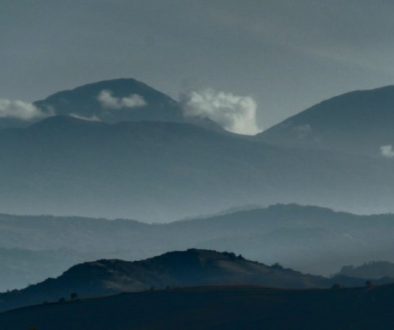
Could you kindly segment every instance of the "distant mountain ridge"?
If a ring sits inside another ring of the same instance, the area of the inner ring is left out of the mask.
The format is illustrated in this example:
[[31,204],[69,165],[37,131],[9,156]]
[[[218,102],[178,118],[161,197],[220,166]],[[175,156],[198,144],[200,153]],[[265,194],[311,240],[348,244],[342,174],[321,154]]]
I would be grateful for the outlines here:
[[[107,122],[115,122],[135,120],[139,121],[143,120],[168,121],[183,121],[182,111],[177,102],[166,95],[135,79],[114,79],[87,84],[70,90],[62,91],[56,93],[43,100],[37,101],[33,104],[49,113],[52,109],[58,115],[73,115],[100,120]],[[138,95],[144,102],[137,103],[134,106],[131,102],[129,107],[121,104],[117,105],[116,101],[132,95]],[[100,94],[104,92],[108,92],[108,102],[100,101]]]
[[[390,126],[391,104],[394,100],[394,90],[390,87],[369,91],[349,93],[324,102],[255,137],[246,137],[226,132],[210,121],[185,118],[179,103],[166,95],[134,79],[117,79],[89,84],[67,91],[62,91],[34,104],[53,116],[23,128],[0,129],[0,210],[9,213],[66,215],[71,213],[87,216],[136,218],[148,221],[165,221],[204,214],[210,214],[239,205],[252,204],[294,203],[323,206],[358,213],[384,213],[394,211],[391,201],[394,194],[393,149]],[[379,114],[373,120],[371,110],[374,106]]]
[[261,133],[257,136],[263,141],[279,145],[284,145],[296,147],[331,150],[382,158],[381,146],[394,146],[394,132],[392,128],[394,120],[394,85],[380,88],[369,90],[356,91],[337,96],[317,104],[289,118]]
[[68,116],[94,122],[116,123],[128,121],[139,122],[144,121],[190,123],[210,129],[221,131],[222,127],[209,119],[186,116],[180,103],[169,96],[155,89],[140,81],[130,78],[122,78],[101,81],[87,84],[68,90],[60,91],[53,94],[44,99],[33,102],[32,106],[36,107],[42,115],[28,119],[19,119],[16,117],[8,117],[0,118],[0,128],[25,127],[37,122],[46,117],[57,116]]
[[130,220],[111,220],[91,218],[39,216],[13,216],[0,214],[0,263],[2,267],[0,274],[0,292],[9,289],[22,288],[29,284],[39,282],[49,277],[56,277],[67,269],[76,264],[90,260],[107,259],[141,260],[170,251],[192,248],[225,251],[235,251],[242,254],[245,258],[271,265],[277,263],[307,273],[329,276],[337,273],[343,265],[360,264],[373,260],[385,260],[393,262],[394,215],[378,215],[362,216],[315,207],[292,205],[276,205],[266,208],[241,210],[232,213],[192,219],[164,224],[148,224]]
[[390,202],[394,193],[394,174],[391,163],[323,151],[298,150],[268,145],[250,138],[185,123],[148,121],[138,122],[124,122],[112,124],[89,121],[63,116],[54,116],[25,128],[0,130],[0,209],[6,213],[45,214],[63,215],[72,213],[87,216],[136,218],[149,221],[162,221],[200,214],[208,214],[237,205],[286,202],[320,205],[352,211],[371,212],[392,210]]
[[365,279],[376,279],[387,278],[389,277],[394,278],[394,263],[386,261],[374,261],[372,262],[368,262],[358,266],[343,266],[338,274],[341,275]]
[[167,122],[190,123],[212,129],[221,130],[220,126],[210,120],[206,119],[188,117],[184,116],[182,107],[178,102],[167,95],[139,81],[129,78],[102,81],[88,84],[69,90],[58,92],[50,96],[43,100],[37,101],[33,104],[47,113],[53,112],[56,115],[71,116],[82,119],[94,121],[100,121],[108,123],[116,123],[128,121],[150,121]]

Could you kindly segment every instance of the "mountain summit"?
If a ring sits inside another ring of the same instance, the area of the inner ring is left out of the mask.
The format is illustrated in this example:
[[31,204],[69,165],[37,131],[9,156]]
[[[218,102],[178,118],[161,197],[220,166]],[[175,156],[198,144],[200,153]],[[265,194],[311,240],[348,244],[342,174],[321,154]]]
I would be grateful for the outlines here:
[[54,110],[57,115],[71,115],[93,120],[102,120],[108,122],[149,120],[178,121],[182,121],[182,112],[176,101],[143,83],[133,79],[117,79],[93,83],[81,86],[71,90],[62,91],[54,94],[43,100],[35,102],[36,106],[48,112]]
[[113,79],[84,85],[71,90],[61,91],[50,96],[43,100],[37,101],[33,104],[46,113],[50,113],[58,115],[64,115],[92,121],[100,121],[108,123],[114,123],[126,121],[139,121],[184,122],[192,123],[210,128],[219,129],[218,125],[207,119],[192,118],[184,116],[181,105],[167,95],[141,82],[134,79]]
[[394,85],[371,90],[356,91],[337,96],[315,105],[308,109],[288,119],[260,134],[260,138],[266,142],[282,145],[309,148],[325,149],[381,157],[393,157],[394,135],[393,125],[394,119]]

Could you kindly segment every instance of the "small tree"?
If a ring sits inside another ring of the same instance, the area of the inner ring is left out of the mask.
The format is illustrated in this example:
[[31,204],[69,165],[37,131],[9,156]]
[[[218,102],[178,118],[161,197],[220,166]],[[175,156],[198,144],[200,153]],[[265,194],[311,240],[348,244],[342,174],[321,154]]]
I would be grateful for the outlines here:
[[74,301],[78,299],[78,294],[75,292],[74,292],[70,294],[70,298],[73,302]]

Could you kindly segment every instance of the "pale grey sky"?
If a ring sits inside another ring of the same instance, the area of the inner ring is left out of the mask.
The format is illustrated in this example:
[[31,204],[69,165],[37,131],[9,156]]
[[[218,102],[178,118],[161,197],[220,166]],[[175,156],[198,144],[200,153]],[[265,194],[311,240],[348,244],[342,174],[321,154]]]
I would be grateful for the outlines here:
[[0,0],[0,98],[18,99],[30,101],[42,98],[56,91],[71,88],[86,83],[110,78],[129,77],[138,79],[177,98],[183,92],[194,89],[211,88],[240,95],[251,95],[258,103],[258,118],[261,126],[265,128],[321,100],[346,91],[382,86],[394,83],[394,1],[386,0],[151,0]]

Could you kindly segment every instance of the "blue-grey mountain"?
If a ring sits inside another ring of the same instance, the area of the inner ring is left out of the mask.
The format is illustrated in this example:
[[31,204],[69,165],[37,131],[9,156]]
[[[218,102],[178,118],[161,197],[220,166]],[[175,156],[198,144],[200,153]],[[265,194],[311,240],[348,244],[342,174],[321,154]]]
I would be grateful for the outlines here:
[[393,129],[394,117],[394,86],[388,86],[382,88],[346,93],[317,104],[302,112],[289,118],[259,135],[260,139],[273,144],[297,147],[339,151],[354,154],[360,154],[378,158],[382,158],[381,147],[388,146],[394,146],[394,133]]
[[187,123],[163,122],[124,122],[113,124],[89,121],[65,116],[56,116],[41,121],[26,128],[0,129],[0,209],[7,213],[68,215],[72,214],[101,217],[123,217],[154,221],[162,221],[200,214],[206,214],[244,204],[269,204],[278,202],[294,202],[328,206],[340,209],[365,212],[393,210],[390,202],[394,193],[394,174],[391,163],[331,152],[302,150],[271,146],[247,137],[209,129]]
[[[343,265],[360,264],[375,260],[385,260],[393,262],[394,215],[384,215],[362,216],[313,207],[304,207],[293,205],[278,205],[263,209],[251,209],[166,224],[149,224],[128,220],[111,220],[75,217],[23,216],[0,215],[0,260],[2,272],[0,272],[0,291],[24,287],[30,284],[42,281],[48,277],[56,277],[74,264],[99,259],[110,259],[137,260],[151,257],[173,250],[184,250],[189,248],[210,249],[221,251],[234,251],[249,259],[272,265],[277,263],[306,273],[329,275],[336,273]],[[380,276],[394,277],[386,272]],[[339,275],[351,276],[343,272]]]

